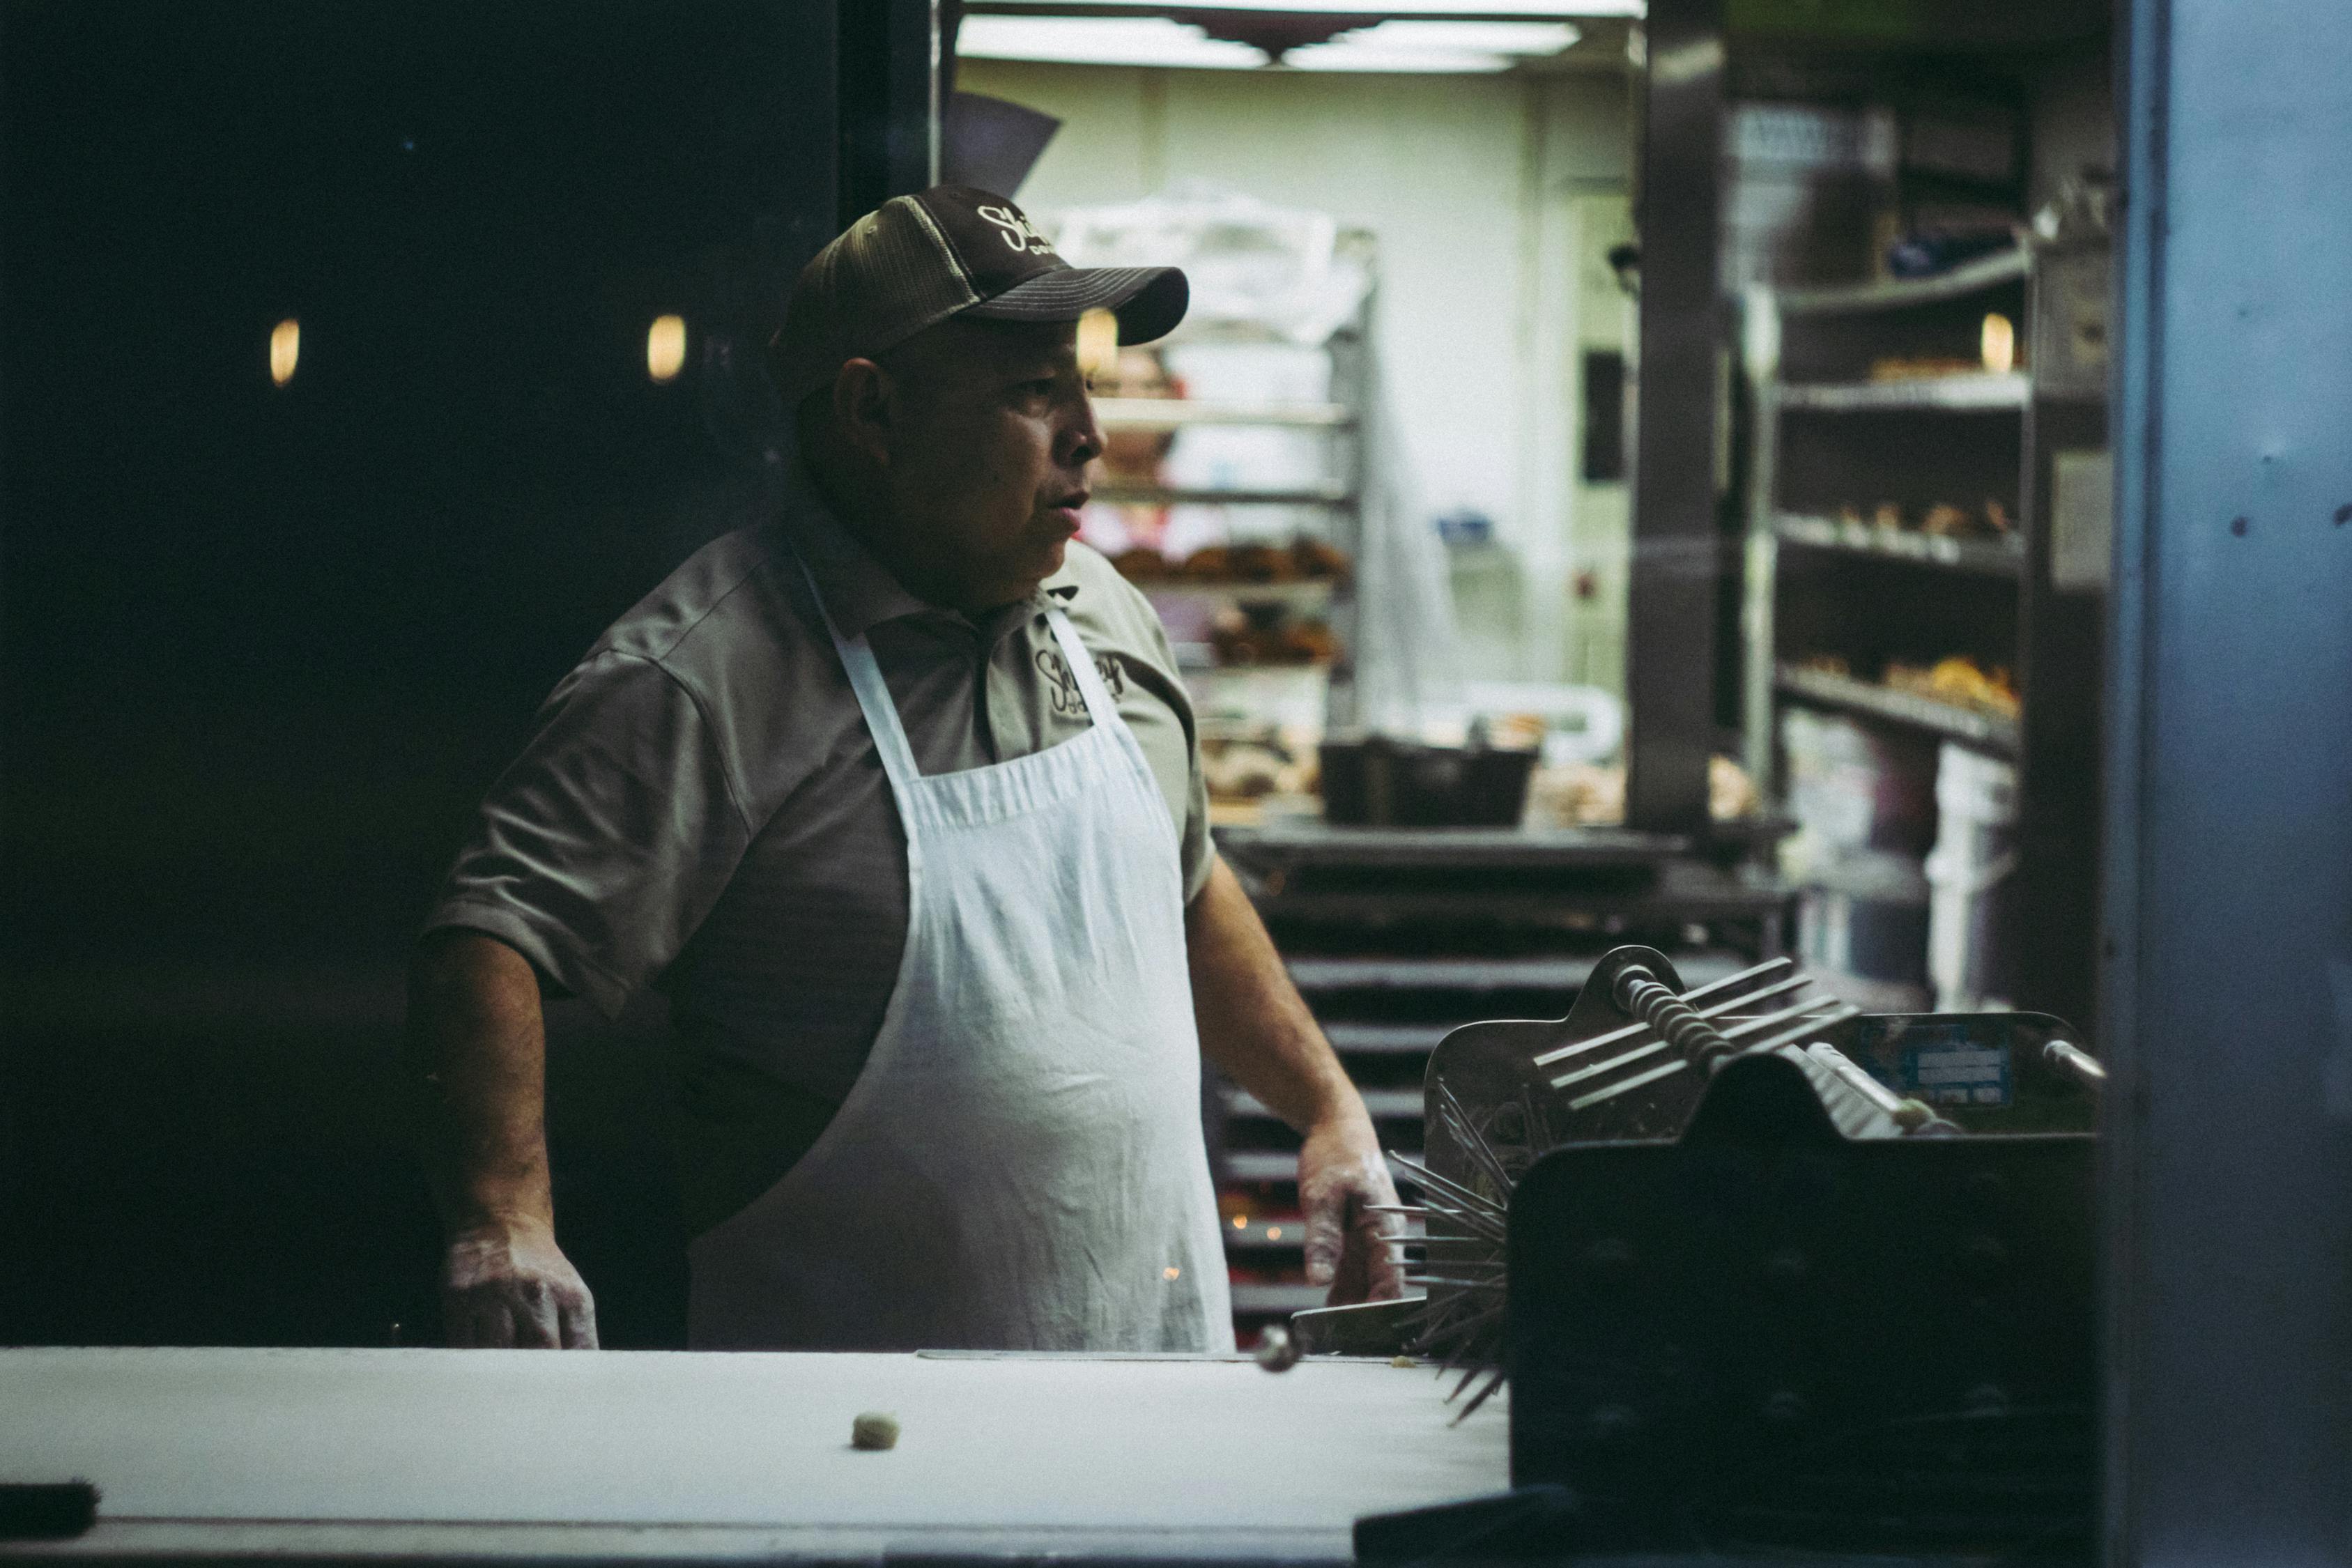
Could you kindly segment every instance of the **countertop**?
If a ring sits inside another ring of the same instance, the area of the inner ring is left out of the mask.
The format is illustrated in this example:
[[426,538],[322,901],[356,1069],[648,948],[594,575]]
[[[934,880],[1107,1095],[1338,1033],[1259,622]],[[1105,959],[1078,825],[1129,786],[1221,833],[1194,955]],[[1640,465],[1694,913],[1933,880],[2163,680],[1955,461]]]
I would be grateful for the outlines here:
[[[1274,1375],[1244,1359],[980,1354],[730,1354],[330,1350],[25,1348],[0,1352],[0,1481],[92,1480],[102,1489],[99,1526],[75,1542],[0,1543],[0,1555],[409,1558],[825,1558],[838,1562],[916,1554],[1345,1562],[1355,1517],[1497,1490],[1507,1483],[1507,1424],[1500,1397],[1456,1427],[1433,1369],[1321,1358]],[[862,1453],[848,1447],[852,1417],[869,1409],[894,1413],[904,1431],[895,1450]]]

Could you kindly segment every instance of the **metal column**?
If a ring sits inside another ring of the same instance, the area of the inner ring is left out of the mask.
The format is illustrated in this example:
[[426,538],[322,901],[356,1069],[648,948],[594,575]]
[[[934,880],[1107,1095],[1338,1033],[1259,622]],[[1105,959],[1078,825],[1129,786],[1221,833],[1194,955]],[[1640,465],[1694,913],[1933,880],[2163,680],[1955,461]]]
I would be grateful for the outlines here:
[[1653,0],[1647,17],[1648,73],[1639,216],[1642,252],[1639,383],[1627,650],[1629,714],[1626,822],[1631,827],[1671,831],[1705,830],[1709,823],[1707,770],[1716,738],[1716,626],[1718,575],[1726,569],[1717,525],[1716,427],[1721,310],[1717,267],[1717,190],[1726,54],[1721,0]]
[[837,9],[839,221],[844,227],[892,196],[926,188],[937,180],[940,107],[940,34],[938,0],[841,0]]
[[2352,8],[2339,0],[2132,0],[2120,56],[2128,225],[2122,243],[2116,422],[2116,551],[2110,650],[2105,1033],[2117,1081],[2105,1153],[2108,1279],[2108,1560],[2114,1563],[2341,1563],[2352,1559]]

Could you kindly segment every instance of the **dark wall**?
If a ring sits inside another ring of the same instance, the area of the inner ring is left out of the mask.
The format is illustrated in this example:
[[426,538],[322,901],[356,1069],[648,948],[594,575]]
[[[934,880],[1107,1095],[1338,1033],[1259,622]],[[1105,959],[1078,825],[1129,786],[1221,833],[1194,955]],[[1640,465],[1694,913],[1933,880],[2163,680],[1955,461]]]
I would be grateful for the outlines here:
[[[539,700],[604,626],[700,542],[755,517],[773,482],[773,414],[757,358],[793,272],[835,226],[834,8],[778,0],[684,4],[147,4],[16,0],[0,45],[0,1340],[381,1342],[390,1319],[430,1318],[431,1233],[390,1095],[405,947],[480,794],[524,737]],[[560,1009],[557,1129],[586,1254],[651,1247],[667,1200],[653,1129],[628,1110],[658,1084],[659,1018],[618,1032]],[[670,1334],[675,1281],[633,1306],[649,1274],[625,1258],[595,1284],[623,1340]],[[646,326],[669,310],[689,322],[688,368],[667,386],[646,374]],[[267,373],[271,324],[299,319],[299,366],[282,388]]]

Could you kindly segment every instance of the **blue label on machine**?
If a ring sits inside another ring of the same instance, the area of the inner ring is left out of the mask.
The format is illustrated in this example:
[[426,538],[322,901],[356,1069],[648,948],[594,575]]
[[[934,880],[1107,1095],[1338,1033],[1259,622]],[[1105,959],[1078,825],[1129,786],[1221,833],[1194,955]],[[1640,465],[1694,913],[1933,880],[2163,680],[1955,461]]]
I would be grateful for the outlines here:
[[2007,1047],[1958,1037],[1935,1038],[1935,1032],[1923,1032],[1926,1037],[1906,1037],[1900,1045],[1899,1068],[1903,1089],[1926,1103],[1990,1107],[2010,1105],[2011,1099],[2011,1066]]

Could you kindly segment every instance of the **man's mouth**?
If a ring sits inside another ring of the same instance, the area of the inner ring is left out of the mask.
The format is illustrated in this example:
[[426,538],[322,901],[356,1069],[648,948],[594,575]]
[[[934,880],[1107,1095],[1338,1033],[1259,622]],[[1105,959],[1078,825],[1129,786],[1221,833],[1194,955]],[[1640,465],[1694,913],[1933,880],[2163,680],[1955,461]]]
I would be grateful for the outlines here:
[[1080,531],[1081,524],[1080,513],[1089,500],[1089,492],[1080,491],[1058,500],[1047,508],[1047,514],[1071,536],[1075,536]]

